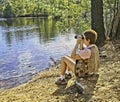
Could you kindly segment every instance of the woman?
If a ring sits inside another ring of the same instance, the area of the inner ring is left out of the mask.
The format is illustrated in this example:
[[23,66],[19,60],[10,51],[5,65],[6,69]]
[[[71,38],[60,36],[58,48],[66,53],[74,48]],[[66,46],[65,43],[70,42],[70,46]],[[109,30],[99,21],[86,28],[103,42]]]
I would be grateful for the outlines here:
[[[80,60],[87,60],[87,69],[85,73],[82,73],[84,72],[79,73],[81,74],[81,76],[85,74],[86,73],[87,74],[92,74],[96,73],[99,66],[99,53],[98,48],[95,44],[95,43],[97,39],[97,33],[93,30],[86,30],[82,36],[77,38],[76,44],[72,52],[71,56],[66,56],[62,57],[61,62],[61,74],[59,78],[55,83],[57,85],[63,85],[67,84],[67,80],[65,79],[70,79],[72,76],[70,72],[71,70],[75,75],[76,69],[75,67],[76,63],[76,59],[77,61]],[[80,50],[79,46],[81,45],[83,46]]]

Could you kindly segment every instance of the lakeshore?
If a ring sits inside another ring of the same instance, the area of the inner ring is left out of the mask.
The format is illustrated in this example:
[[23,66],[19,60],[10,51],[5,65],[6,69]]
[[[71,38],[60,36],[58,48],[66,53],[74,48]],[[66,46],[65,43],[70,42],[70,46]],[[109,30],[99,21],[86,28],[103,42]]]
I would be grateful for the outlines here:
[[108,58],[106,57],[101,57],[100,62],[100,67],[98,72],[99,76],[94,80],[86,81],[86,88],[90,83],[92,84],[92,88],[91,89],[87,88],[86,89],[85,93],[79,95],[74,84],[75,82],[75,77],[73,74],[73,78],[69,80],[67,86],[57,86],[56,87],[55,82],[59,76],[60,72],[60,63],[42,72],[37,73],[33,78],[33,79],[28,82],[13,88],[2,90],[0,90],[0,102],[119,102],[120,100],[120,50],[120,44],[115,44],[116,48],[115,52],[113,56]]

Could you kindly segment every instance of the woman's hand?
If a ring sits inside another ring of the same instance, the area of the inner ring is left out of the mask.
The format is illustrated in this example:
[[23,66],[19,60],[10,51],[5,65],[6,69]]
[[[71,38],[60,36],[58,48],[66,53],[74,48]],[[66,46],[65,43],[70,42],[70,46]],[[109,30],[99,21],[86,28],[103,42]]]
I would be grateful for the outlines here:
[[[82,44],[82,38],[77,38],[76,44],[71,54],[71,57],[74,57],[76,54],[76,50],[77,50],[79,45],[83,45]],[[80,50],[81,49],[84,47],[81,46]]]
[[83,48],[83,42],[82,38],[78,38],[76,42],[76,44],[77,48],[80,44],[80,50],[84,49]]
[[76,43],[77,45],[81,44],[82,38],[80,37],[78,38],[77,39]]

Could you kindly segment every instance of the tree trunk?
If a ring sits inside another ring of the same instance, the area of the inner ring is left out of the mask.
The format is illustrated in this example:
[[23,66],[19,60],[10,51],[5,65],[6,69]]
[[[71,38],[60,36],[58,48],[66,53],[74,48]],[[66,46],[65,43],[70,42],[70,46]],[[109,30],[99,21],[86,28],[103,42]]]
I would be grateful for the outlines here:
[[116,39],[120,39],[120,20],[119,22],[116,35],[116,37],[115,35]]
[[98,39],[96,43],[98,45],[102,44],[102,42],[106,39],[105,36],[105,31],[104,24],[103,20],[104,22],[103,17],[103,1],[101,0],[91,0],[91,23],[92,29],[96,31],[98,34]]
[[109,30],[111,31],[110,34],[110,38],[112,39],[117,38],[117,37],[120,33],[120,29],[119,31],[120,27],[120,9],[119,9],[113,20],[111,25],[112,25],[111,29]]

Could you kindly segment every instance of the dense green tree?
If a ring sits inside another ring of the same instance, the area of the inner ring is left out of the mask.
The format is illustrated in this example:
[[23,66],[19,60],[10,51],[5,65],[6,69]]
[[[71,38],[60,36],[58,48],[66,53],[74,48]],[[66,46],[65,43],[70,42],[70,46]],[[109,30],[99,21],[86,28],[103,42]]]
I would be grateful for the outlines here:
[[12,17],[14,16],[14,13],[12,9],[12,6],[9,2],[3,12],[4,17],[9,17],[7,16]]

